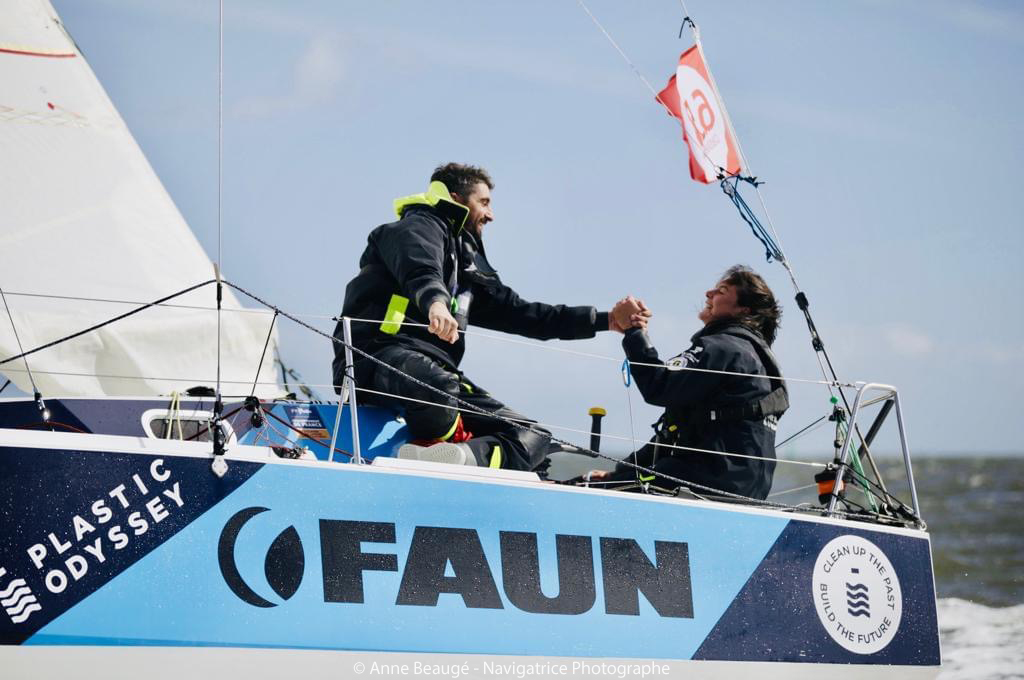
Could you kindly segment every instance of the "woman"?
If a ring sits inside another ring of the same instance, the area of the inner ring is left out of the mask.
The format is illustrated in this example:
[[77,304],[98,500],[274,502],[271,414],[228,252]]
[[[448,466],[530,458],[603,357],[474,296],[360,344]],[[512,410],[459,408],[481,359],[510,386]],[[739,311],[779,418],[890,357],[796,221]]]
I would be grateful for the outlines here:
[[690,348],[663,363],[648,336],[644,303],[631,297],[619,301],[611,312],[613,326],[624,330],[623,348],[632,364],[631,373],[646,402],[666,409],[655,428],[655,438],[625,460],[655,471],[654,476],[621,462],[613,472],[592,471],[591,480],[632,482],[633,489],[648,482],[659,488],[673,490],[680,486],[679,480],[695,483],[690,488],[699,495],[715,495],[711,489],[758,499],[767,498],[774,470],[774,445],[778,419],[788,407],[788,395],[772,349],[782,311],[765,281],[749,268],[737,265],[727,270],[718,283],[705,293],[706,301],[698,316],[705,326],[692,337]]

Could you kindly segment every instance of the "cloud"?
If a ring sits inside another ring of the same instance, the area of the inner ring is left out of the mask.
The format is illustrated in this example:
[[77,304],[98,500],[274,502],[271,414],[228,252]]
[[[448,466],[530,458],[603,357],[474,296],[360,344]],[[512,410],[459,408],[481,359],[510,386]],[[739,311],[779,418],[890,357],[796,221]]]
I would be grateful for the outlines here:
[[982,344],[978,348],[978,354],[980,358],[989,362],[999,364],[1018,364],[1024,360],[1024,344],[999,344],[992,342],[987,342]]
[[916,357],[927,355],[933,351],[935,344],[930,337],[919,331],[908,326],[891,326],[883,330],[883,336],[892,351],[905,356]]
[[344,60],[338,45],[338,40],[332,36],[318,35],[310,40],[295,66],[295,97],[303,104],[311,104],[321,101],[334,92],[341,83],[344,73]]
[[[266,31],[279,35],[308,35],[322,29],[311,12],[293,11],[271,4],[262,6],[254,1],[243,4],[232,4],[224,9],[224,23],[226,32],[242,28]],[[150,17],[158,16],[211,26],[218,25],[220,17],[217,3],[205,2],[201,0],[155,0],[142,4],[136,0],[93,0],[97,3],[122,11],[135,11]],[[58,0],[58,4],[63,4],[69,0]]]
[[[935,18],[957,28],[988,37],[1021,41],[1024,37],[1024,12],[1020,11],[1019,6],[1008,2],[1006,7],[995,7],[991,1],[987,2],[976,0],[919,0],[902,3],[902,7],[913,13],[918,20],[922,18]],[[887,11],[899,5],[888,0],[860,0],[862,4],[867,5],[878,11]]]
[[345,73],[345,59],[338,35],[322,33],[310,37],[303,50],[293,65],[289,88],[277,94],[246,97],[232,107],[235,115],[246,118],[263,118],[308,110],[333,98],[342,83]]
[[935,141],[919,131],[895,125],[892,118],[884,118],[879,114],[873,114],[862,109],[845,108],[808,103],[799,103],[793,100],[768,97],[756,97],[738,101],[735,110],[745,119],[763,118],[774,122],[823,133],[829,136],[837,136],[876,143],[888,142],[913,145],[919,148],[928,148]]
[[623,87],[620,78],[606,66],[570,58],[555,50],[539,51],[535,48],[501,46],[493,42],[481,42],[468,39],[448,38],[441,41],[420,31],[404,31],[390,27],[383,29],[364,25],[359,31],[369,45],[388,45],[379,57],[420,66],[427,64],[437,65],[443,73],[471,71],[512,78],[539,85],[547,85],[618,98],[631,99],[643,92],[641,84],[636,84],[637,91]]
[[998,8],[975,2],[947,2],[935,5],[946,20],[960,28],[974,32],[988,37],[1008,39],[1019,41],[1024,37],[1024,14],[1016,8]]

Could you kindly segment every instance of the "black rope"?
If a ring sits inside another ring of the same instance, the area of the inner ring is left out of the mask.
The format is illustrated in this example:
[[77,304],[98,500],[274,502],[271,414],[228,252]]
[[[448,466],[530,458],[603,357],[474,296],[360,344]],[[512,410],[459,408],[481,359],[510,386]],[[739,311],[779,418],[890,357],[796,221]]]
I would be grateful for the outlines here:
[[697,29],[695,22],[688,15],[682,21],[679,31],[678,36],[681,40],[684,29],[688,24],[695,32]]
[[[313,436],[309,433],[298,428],[276,415],[271,411],[266,411],[266,414],[278,422],[302,436],[320,445],[329,450],[331,449],[330,445]],[[332,450],[352,458],[353,454],[337,447]]]
[[780,248],[771,235],[763,226],[755,213],[744,200],[739,191],[739,183],[743,181],[757,188],[762,183],[757,181],[757,177],[746,177],[739,175],[721,177],[720,185],[723,191],[730,199],[738,211],[740,215],[750,228],[755,237],[764,245],[766,252],[766,260],[770,263],[773,259],[785,263],[785,258]]
[[262,367],[273,331],[278,313],[275,311],[268,333],[254,380],[252,389],[250,396],[254,395],[257,385]]
[[0,393],[2,393],[11,383],[12,385],[12,381],[8,379],[0,389]]
[[828,418],[828,414],[822,416],[784,440],[776,444],[776,448],[779,448],[798,436],[802,434],[822,421]]
[[169,300],[185,294],[216,281],[216,279],[211,279],[170,295],[164,297],[125,313],[85,329],[13,356],[0,360],[0,365],[22,358],[43,350],[76,338],[133,315]]
[[856,470],[853,466],[847,463],[846,466],[853,476],[862,482],[862,489],[867,496],[869,490],[863,487],[863,482],[875,488],[870,493],[887,505],[891,505],[900,510],[908,516],[920,522],[921,518],[908,506],[898,498],[894,496],[884,488],[871,479],[865,474]]

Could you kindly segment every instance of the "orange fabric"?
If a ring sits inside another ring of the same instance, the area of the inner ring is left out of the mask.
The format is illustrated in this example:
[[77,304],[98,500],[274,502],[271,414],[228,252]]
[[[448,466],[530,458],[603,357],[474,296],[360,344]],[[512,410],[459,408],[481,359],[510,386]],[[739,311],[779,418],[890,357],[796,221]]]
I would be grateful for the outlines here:
[[444,442],[461,443],[468,441],[473,438],[472,433],[465,429],[461,414],[458,414],[454,425],[449,435],[443,438],[425,439],[416,439],[410,440],[410,444],[427,447]]
[[465,429],[463,420],[460,413],[457,417],[456,427],[454,431],[447,441],[455,443],[462,443],[471,440],[473,437],[472,433]]
[[[833,491],[834,483],[835,482],[834,478],[833,478],[817,482],[819,495],[831,495]],[[839,491],[842,492],[845,486],[843,480],[840,480],[839,485]]]

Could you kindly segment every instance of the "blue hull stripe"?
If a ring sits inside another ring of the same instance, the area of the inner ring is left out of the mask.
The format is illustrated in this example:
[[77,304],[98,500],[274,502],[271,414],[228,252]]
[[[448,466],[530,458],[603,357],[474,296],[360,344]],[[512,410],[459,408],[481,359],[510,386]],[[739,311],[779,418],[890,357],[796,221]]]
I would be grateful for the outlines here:
[[[641,502],[628,496],[552,493],[545,490],[393,475],[326,475],[312,468],[267,466],[247,484],[115,580],[41,631],[31,642],[43,645],[88,634],[91,644],[105,638],[120,644],[144,644],[157,639],[195,644],[256,645],[375,650],[505,654],[598,656],[685,659],[691,657],[788,522],[784,519],[721,512],[707,509]],[[692,574],[694,618],[662,618],[641,595],[639,615],[608,615],[599,583],[593,607],[579,615],[536,614],[518,610],[503,592],[500,609],[469,608],[458,593],[441,593],[435,607],[395,604],[415,526],[466,528],[476,531],[497,589],[503,591],[499,531],[537,532],[542,586],[549,596],[558,592],[554,534],[593,536],[593,561],[600,566],[598,537],[632,538],[653,558],[655,540],[688,542]],[[395,543],[363,545],[364,551],[398,555],[397,572],[363,571],[365,603],[326,603],[317,523],[321,518],[394,523]],[[305,552],[305,574],[295,596],[283,603],[268,585],[263,567],[269,544],[291,525],[297,530]],[[241,509],[258,506],[271,509],[254,517],[240,534],[234,551],[240,574],[261,596],[280,605],[270,608],[253,607],[232,594],[217,568],[217,538],[225,524]],[[359,483],[339,488],[339,480],[355,480]]]

